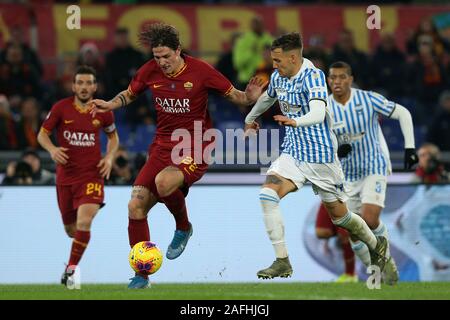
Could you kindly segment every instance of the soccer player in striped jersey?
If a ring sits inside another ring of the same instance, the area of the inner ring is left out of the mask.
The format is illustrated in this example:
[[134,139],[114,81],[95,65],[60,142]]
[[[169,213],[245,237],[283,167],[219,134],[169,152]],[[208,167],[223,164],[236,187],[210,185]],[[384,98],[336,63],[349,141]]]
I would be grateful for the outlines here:
[[[329,97],[329,109],[334,122],[333,129],[339,141],[338,155],[341,159],[342,168],[345,175],[345,186],[349,197],[348,206],[351,211],[360,214],[375,235],[384,237],[388,239],[388,232],[385,225],[379,218],[384,205],[387,181],[387,176],[390,172],[390,162],[389,155],[378,121],[380,115],[399,120],[405,143],[405,154],[404,161],[405,169],[410,169],[417,161],[414,138],[413,125],[411,115],[405,107],[387,99],[378,93],[352,88],[353,77],[351,68],[346,62],[335,62],[329,68],[328,83],[332,93]],[[388,245],[387,252],[388,259],[384,275],[386,283],[393,285],[398,281],[399,276],[395,262],[390,255]],[[352,249],[367,267],[371,264],[370,255],[366,244],[358,240],[351,239]]]
[[[315,228],[316,236],[320,239],[329,239],[335,236],[339,238],[341,246],[344,263],[344,273],[339,276],[335,281],[337,283],[351,283],[358,282],[358,277],[355,271],[355,255],[350,242],[350,238],[347,231],[334,225],[327,212],[325,207],[321,204],[316,217],[316,230]],[[388,172],[391,172],[391,167],[388,147],[381,130],[379,126],[379,135],[381,148],[387,160],[388,168]]]
[[292,268],[289,259],[284,234],[284,225],[279,205],[280,200],[286,195],[299,189],[308,181],[312,182],[314,192],[320,196],[335,225],[345,228],[354,237],[360,240],[370,248],[372,263],[383,269],[386,260],[385,253],[387,242],[385,238],[375,236],[362,218],[348,210],[345,203],[347,199],[343,186],[344,176],[336,153],[338,141],[332,131],[332,121],[327,106],[327,87],[324,73],[318,69],[307,59],[302,57],[302,41],[299,33],[290,33],[280,37],[273,42],[271,49],[274,71],[271,76],[268,88],[258,99],[255,105],[245,119],[246,135],[259,128],[255,120],[278,100],[283,114],[273,117],[280,124],[286,126],[286,131],[282,153],[272,164],[267,173],[267,177],[259,196],[263,212],[266,229],[275,251],[276,259],[271,266],[258,272],[257,277],[262,278],[287,277],[292,275]]

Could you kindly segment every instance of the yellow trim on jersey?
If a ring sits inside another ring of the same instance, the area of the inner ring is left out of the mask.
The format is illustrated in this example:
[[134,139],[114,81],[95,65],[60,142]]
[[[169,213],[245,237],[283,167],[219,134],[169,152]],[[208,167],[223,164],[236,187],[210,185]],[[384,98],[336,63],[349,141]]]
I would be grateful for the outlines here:
[[174,78],[181,74],[187,67],[187,63],[185,62],[183,66],[179,71],[172,75],[167,75],[167,77],[172,78]]
[[132,97],[132,98],[137,97],[137,94],[133,92],[132,88],[131,90],[131,85],[129,85],[127,89],[127,90]]
[[234,88],[234,87],[232,84],[229,89],[223,94],[224,97],[228,96]]
[[51,135],[51,131],[48,130],[43,127],[42,128],[41,126],[40,131],[48,135]]
[[73,105],[74,107],[78,112],[83,114],[84,113],[88,113],[90,110],[90,108],[84,108],[78,105],[74,102]]

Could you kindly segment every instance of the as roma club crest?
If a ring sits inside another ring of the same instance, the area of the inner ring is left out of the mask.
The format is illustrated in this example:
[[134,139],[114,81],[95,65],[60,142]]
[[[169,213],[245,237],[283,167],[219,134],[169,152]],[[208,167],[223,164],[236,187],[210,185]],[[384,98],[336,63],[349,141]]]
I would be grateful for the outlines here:
[[193,86],[193,83],[188,81],[189,82],[185,82],[184,84],[184,88],[188,91],[192,90]]

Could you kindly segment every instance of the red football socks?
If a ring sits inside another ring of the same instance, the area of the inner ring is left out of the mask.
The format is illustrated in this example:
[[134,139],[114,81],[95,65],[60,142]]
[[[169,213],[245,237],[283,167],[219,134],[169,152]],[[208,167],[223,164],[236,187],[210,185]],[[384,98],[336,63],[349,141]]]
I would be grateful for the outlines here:
[[354,275],[355,273],[355,255],[351,247],[351,245],[349,239],[348,231],[342,228],[338,227],[337,231],[340,235],[341,244],[342,246],[343,254],[345,265],[345,273],[349,275]]
[[150,241],[150,234],[148,225],[147,218],[142,219],[138,220],[129,218],[128,233],[130,246],[132,247],[137,243],[141,242],[142,241]]
[[71,266],[77,266],[87,246],[90,239],[90,231],[86,231],[76,230],[72,245],[70,257],[68,265]]
[[176,229],[186,231],[190,228],[187,212],[184,194],[180,189],[178,189],[168,196],[160,198],[169,210],[173,215],[175,219],[176,223]]

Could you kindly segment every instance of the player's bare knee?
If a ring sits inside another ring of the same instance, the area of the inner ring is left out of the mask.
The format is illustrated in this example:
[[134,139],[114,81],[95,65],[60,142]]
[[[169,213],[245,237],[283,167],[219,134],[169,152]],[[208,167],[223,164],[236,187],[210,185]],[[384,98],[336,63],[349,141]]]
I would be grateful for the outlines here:
[[333,231],[329,229],[323,228],[316,228],[316,234],[317,238],[322,239],[328,239],[334,236],[335,235]]
[[263,184],[261,190],[262,190],[266,188],[268,188],[276,192],[279,197],[279,192],[281,188],[281,186],[280,185],[268,184],[264,183],[266,184]]
[[170,177],[167,175],[162,174],[158,174],[155,178],[155,183],[159,197],[165,197],[169,195],[173,192],[173,184],[171,181]]
[[338,207],[338,203],[336,202],[322,202],[328,213],[333,217],[335,216],[335,212],[336,212]]
[[92,224],[92,220],[85,219],[87,220],[81,220],[77,221],[77,230],[88,231],[90,230]]
[[262,187],[263,188],[269,188],[275,191],[279,195],[282,186],[282,182],[283,182],[278,176],[274,175],[268,175]]
[[146,217],[146,214],[144,209],[144,205],[143,201],[135,198],[134,198],[129,201],[128,206],[128,212],[129,218],[134,219],[142,219]]
[[347,214],[348,210],[345,204],[339,201],[335,201],[331,202],[322,202],[324,205],[328,213],[333,220],[341,218]]

